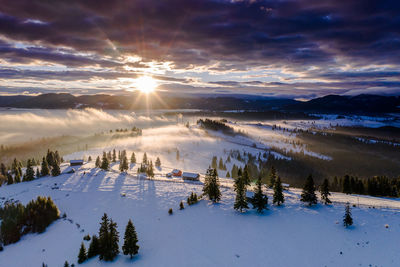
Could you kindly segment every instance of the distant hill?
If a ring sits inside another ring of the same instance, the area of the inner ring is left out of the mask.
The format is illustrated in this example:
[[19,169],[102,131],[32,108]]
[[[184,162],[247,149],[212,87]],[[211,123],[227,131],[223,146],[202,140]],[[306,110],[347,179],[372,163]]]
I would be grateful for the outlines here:
[[89,107],[107,109],[123,109],[127,110],[144,109],[148,107],[155,109],[190,109],[213,110],[248,110],[257,111],[274,110],[287,111],[325,113],[353,113],[362,114],[381,113],[400,112],[400,97],[396,96],[361,95],[353,96],[328,95],[305,102],[298,101],[291,99],[248,96],[212,96],[207,95],[187,96],[180,97],[175,95],[161,94],[157,96],[147,98],[136,93],[125,95],[108,95],[104,94],[75,96],[67,93],[50,93],[36,96],[0,96],[0,107],[23,108],[58,109],[75,108],[82,108]]

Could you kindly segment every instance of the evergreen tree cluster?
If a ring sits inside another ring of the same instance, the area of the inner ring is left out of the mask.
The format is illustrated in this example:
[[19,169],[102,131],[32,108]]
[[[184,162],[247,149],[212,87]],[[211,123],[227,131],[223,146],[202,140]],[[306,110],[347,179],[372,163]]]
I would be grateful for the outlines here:
[[212,168],[208,168],[205,176],[205,180],[203,188],[203,194],[208,196],[211,201],[215,203],[221,200],[221,194],[219,180],[216,169]]
[[198,201],[198,197],[196,193],[192,192],[188,198],[187,199],[187,204],[190,205],[196,204]]
[[[117,229],[117,224],[113,220],[108,218],[108,216],[105,212],[101,219],[99,231],[99,235],[93,235],[90,242],[89,249],[87,251],[83,242],[81,244],[78,255],[78,263],[82,263],[91,258],[98,256],[100,260],[109,261],[114,260],[116,256],[120,253],[119,248],[119,233]],[[134,255],[138,254],[139,246],[137,245],[138,241],[137,233],[133,224],[131,220],[129,220],[125,230],[124,239],[124,243],[122,247],[122,251],[124,255],[128,255],[132,258]]]
[[60,213],[57,207],[51,198],[49,196],[48,198],[39,196],[36,200],[32,200],[25,206],[20,203],[7,203],[4,207],[0,209],[0,219],[2,220],[0,228],[1,237],[3,244],[7,245],[19,241],[22,235],[32,232],[36,232],[41,233],[55,220],[59,218]]

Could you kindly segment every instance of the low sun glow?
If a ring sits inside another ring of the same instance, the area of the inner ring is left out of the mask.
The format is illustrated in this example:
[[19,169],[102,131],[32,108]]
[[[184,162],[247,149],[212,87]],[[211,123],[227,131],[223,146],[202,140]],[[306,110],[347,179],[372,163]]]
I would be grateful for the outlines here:
[[156,80],[151,77],[147,76],[141,76],[135,80],[134,85],[140,92],[148,94],[154,92],[156,88],[158,85]]

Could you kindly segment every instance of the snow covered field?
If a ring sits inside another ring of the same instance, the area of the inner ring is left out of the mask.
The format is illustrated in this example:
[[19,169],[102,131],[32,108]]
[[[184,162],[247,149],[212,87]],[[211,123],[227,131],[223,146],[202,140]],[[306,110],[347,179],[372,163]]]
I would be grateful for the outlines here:
[[[299,201],[299,190],[295,189],[286,192],[287,201],[283,207],[269,206],[269,210],[261,216],[251,210],[242,215],[233,210],[233,190],[228,187],[222,187],[222,202],[214,205],[204,199],[195,205],[178,210],[179,202],[186,199],[191,192],[201,193],[202,185],[198,183],[179,182],[139,179],[134,175],[128,175],[115,172],[106,172],[93,168],[90,163],[81,167],[74,173],[6,186],[0,188],[1,203],[8,199],[20,200],[24,204],[40,195],[51,196],[61,211],[67,214],[67,220],[61,219],[55,222],[42,234],[30,234],[23,237],[18,243],[6,246],[4,251],[0,253],[0,266],[41,266],[43,261],[50,266],[62,266],[65,260],[76,264],[79,247],[85,234],[97,234],[101,216],[105,212],[118,223],[118,229],[122,237],[128,219],[132,218],[139,236],[140,254],[131,261],[129,257],[121,255],[112,263],[101,262],[96,258],[90,260],[81,266],[178,266],[397,266],[400,261],[400,211],[399,201],[368,197],[347,196],[342,194],[333,194],[332,200],[346,202],[359,198],[359,202],[366,201],[372,205],[385,206],[390,204],[391,208],[378,208],[358,207],[352,209],[354,222],[354,226],[346,230],[342,225],[342,217],[344,213],[344,207],[341,203],[330,206],[318,205],[312,208],[305,207]],[[169,208],[174,208],[174,213],[171,217],[167,212]],[[124,243],[121,236],[120,246]],[[85,241],[86,248],[89,242]]]

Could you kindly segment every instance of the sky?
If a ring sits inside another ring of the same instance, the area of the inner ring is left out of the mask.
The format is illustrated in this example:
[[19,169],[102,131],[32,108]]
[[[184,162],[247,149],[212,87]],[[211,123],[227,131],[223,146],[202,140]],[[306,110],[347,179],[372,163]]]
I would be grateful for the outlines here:
[[269,1],[257,0],[99,0],[0,0],[0,94],[5,95],[65,92],[76,94],[122,94],[136,90],[135,79],[142,76],[151,77],[157,81],[157,91],[178,94],[244,94],[301,99],[308,99],[331,94],[353,95],[364,94],[400,95],[400,0],[354,0],[348,1],[326,0]]

